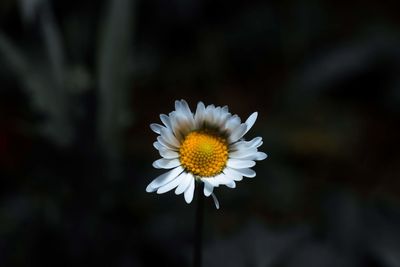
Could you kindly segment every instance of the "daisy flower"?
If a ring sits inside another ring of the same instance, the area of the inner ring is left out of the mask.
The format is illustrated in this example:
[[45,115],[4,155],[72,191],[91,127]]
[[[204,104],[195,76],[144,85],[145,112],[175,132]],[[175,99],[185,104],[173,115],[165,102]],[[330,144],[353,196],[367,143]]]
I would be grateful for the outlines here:
[[245,177],[252,178],[257,174],[250,168],[255,166],[255,161],[263,160],[268,156],[264,153],[257,150],[263,144],[261,136],[246,142],[243,137],[254,124],[257,118],[257,111],[250,115],[243,124],[239,117],[230,113],[227,106],[219,107],[212,105],[205,106],[202,101],[198,103],[195,113],[191,111],[186,101],[175,101],[175,110],[167,115],[161,113],[160,118],[163,124],[151,124],[150,128],[159,135],[153,145],[159,152],[161,158],[153,162],[153,168],[169,170],[156,178],[147,186],[146,191],[161,194],[175,189],[175,194],[184,194],[184,199],[188,204],[192,201],[196,182],[204,182],[203,192],[206,197],[212,196],[216,207],[219,208],[218,200],[213,192],[214,188],[223,185],[235,189],[237,181],[241,181]]

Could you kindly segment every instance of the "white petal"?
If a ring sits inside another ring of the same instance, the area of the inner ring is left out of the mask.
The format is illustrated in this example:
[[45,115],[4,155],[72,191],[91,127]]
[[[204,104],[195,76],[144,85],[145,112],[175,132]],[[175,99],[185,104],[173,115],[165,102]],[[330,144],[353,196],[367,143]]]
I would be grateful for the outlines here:
[[257,148],[247,148],[245,149],[240,149],[229,153],[229,157],[232,158],[241,159],[245,158],[249,156],[256,155],[257,151]]
[[204,121],[205,111],[205,107],[203,102],[198,102],[196,111],[194,116],[195,124],[196,122],[196,127],[199,127],[203,125],[201,125]]
[[159,150],[165,147],[163,146],[158,142],[154,142],[153,145],[157,150]]
[[163,146],[172,150],[173,150],[177,151],[178,149],[179,148],[171,144],[167,141],[162,136],[158,136],[157,139],[158,143],[159,143]]
[[170,117],[171,127],[172,127],[171,132],[178,140],[182,140],[183,139],[183,135],[181,131],[182,130],[186,128],[186,126],[184,122],[185,120],[182,115],[181,115],[175,111],[170,113]]
[[236,171],[235,170],[228,167],[229,168],[225,168],[223,172],[230,178],[235,181],[241,181],[243,178],[242,174]]
[[263,152],[258,152],[256,153],[239,159],[244,160],[249,160],[253,161],[257,160],[258,161],[263,160],[267,158],[267,154]]
[[221,107],[216,107],[212,113],[211,118],[210,124],[211,123],[213,125],[219,125],[221,114]]
[[231,159],[230,157],[227,162],[227,166],[235,169],[246,168],[252,167],[255,166],[255,162],[250,160],[249,160]]
[[236,185],[235,181],[231,180],[230,182],[225,184],[227,187],[231,188],[235,188],[236,186]]
[[195,184],[195,179],[193,178],[190,183],[189,187],[185,190],[184,195],[185,200],[189,205],[193,199]]
[[245,123],[247,126],[246,133],[251,129],[255,122],[257,118],[258,114],[259,113],[255,112],[251,114],[245,122]]
[[217,176],[213,177],[206,177],[201,179],[201,181],[206,182],[207,182],[213,186],[214,187],[218,187],[219,185],[218,181],[215,179]]
[[220,185],[225,185],[231,183],[232,179],[232,178],[227,176],[225,173],[222,173],[214,177],[215,181]]
[[219,108],[218,116],[216,120],[216,124],[223,128],[225,125],[228,119],[232,116],[228,111],[226,106],[220,109]]
[[194,120],[192,115],[185,116],[185,114],[181,112],[173,112],[170,116],[171,124],[173,128],[173,131],[178,140],[182,140],[185,136],[186,134],[195,129],[195,125]]
[[269,156],[265,153],[263,152],[257,152],[255,159],[255,160],[260,161],[265,159]]
[[179,147],[180,145],[179,141],[176,138],[173,133],[169,129],[165,128],[166,129],[161,129],[161,134],[160,136],[166,141],[170,144],[175,147]]
[[187,102],[185,100],[181,100],[182,106],[183,109],[186,116],[187,121],[189,124],[190,130],[191,130],[195,127],[195,123],[193,114],[190,109]]
[[254,148],[257,148],[263,144],[262,139],[261,137],[257,137],[255,138],[254,138],[250,141],[240,141],[234,144],[232,144],[230,145],[230,149],[234,151],[238,150]]
[[174,159],[179,158],[179,154],[178,152],[162,147],[164,148],[159,149],[159,153],[163,158],[168,159]]
[[178,113],[182,113],[187,112],[183,109],[181,101],[179,100],[175,100],[175,109]]
[[194,178],[193,175],[189,173],[185,173],[185,175],[182,181],[176,189],[174,193],[178,195],[182,193],[187,189],[190,184],[191,180],[195,179]]
[[164,185],[159,188],[158,187],[157,193],[160,194],[165,193],[173,189],[179,185],[182,181],[183,179],[186,175],[183,171],[180,175],[168,183]]
[[205,196],[207,196],[207,197],[211,195],[213,191],[214,187],[211,183],[208,182],[203,179],[202,180],[204,183],[204,189],[203,191]]
[[213,104],[211,104],[207,106],[206,109],[207,110],[209,111],[207,112],[213,112],[215,109],[215,105]]
[[228,120],[232,117],[232,114],[224,110],[222,110],[221,120],[220,125],[225,125]]
[[226,122],[225,129],[229,131],[230,132],[231,132],[240,125],[241,122],[239,117],[236,114],[230,117],[229,118]]
[[153,162],[153,167],[159,169],[169,169],[174,168],[181,165],[179,159],[166,159],[162,158]]
[[247,142],[247,144],[249,147],[253,147],[257,148],[262,145],[262,138],[260,137],[256,137],[251,140],[252,141]]
[[204,120],[207,122],[205,123],[209,123],[213,121],[214,115],[215,106],[213,105],[208,105],[205,110],[205,113]]
[[188,119],[193,118],[193,117],[192,113],[186,101],[182,99],[181,101],[175,101],[175,105],[176,111],[180,112],[182,115]]
[[229,142],[230,144],[235,142],[239,140],[239,139],[243,137],[243,136],[246,132],[247,127],[246,124],[241,124],[241,125],[234,129],[230,136],[229,137]]
[[238,172],[245,177],[252,178],[256,176],[256,172],[253,170],[248,168],[245,168],[241,169],[233,169]]
[[214,201],[215,206],[218,210],[220,206],[219,203],[219,202],[215,194],[213,192],[211,195]]
[[181,101],[183,108],[187,111],[185,112],[189,115],[192,115],[192,113],[188,104],[185,100],[181,99]]
[[169,117],[167,115],[163,114],[161,114],[160,117],[161,120],[167,128],[172,129],[172,128]]
[[165,128],[165,127],[161,125],[156,123],[152,123],[151,125],[150,123],[150,127],[152,131],[158,134],[160,134],[161,129],[164,128]]
[[183,168],[179,166],[180,167],[178,167],[163,174],[159,176],[155,179],[147,186],[146,191],[149,192],[153,192],[159,188],[160,187],[166,184],[175,178],[181,173],[183,172]]
[[181,101],[177,100],[175,100],[175,110],[180,112],[182,108],[181,107]]

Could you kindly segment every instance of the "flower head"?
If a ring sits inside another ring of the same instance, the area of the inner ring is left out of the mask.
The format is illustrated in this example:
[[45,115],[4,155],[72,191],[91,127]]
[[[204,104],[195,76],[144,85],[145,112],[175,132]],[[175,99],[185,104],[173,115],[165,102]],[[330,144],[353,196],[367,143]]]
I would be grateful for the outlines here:
[[213,192],[213,188],[223,185],[232,188],[236,187],[236,181],[241,181],[244,177],[255,178],[256,172],[250,168],[255,166],[255,161],[263,160],[268,156],[264,153],[257,150],[263,144],[261,136],[246,142],[243,137],[255,123],[257,116],[257,112],[253,112],[243,124],[238,116],[230,114],[227,106],[217,107],[210,105],[206,107],[202,102],[198,103],[196,111],[192,113],[186,101],[175,101],[175,110],[168,115],[161,114],[160,118],[163,124],[150,124],[151,129],[158,134],[157,141],[153,144],[162,158],[153,163],[154,168],[170,170],[155,179],[147,186],[146,191],[161,194],[174,189],[176,194],[184,194],[185,202],[191,203],[193,196],[196,181],[204,183],[204,193],[207,197],[211,195],[217,208],[219,208],[219,203]]

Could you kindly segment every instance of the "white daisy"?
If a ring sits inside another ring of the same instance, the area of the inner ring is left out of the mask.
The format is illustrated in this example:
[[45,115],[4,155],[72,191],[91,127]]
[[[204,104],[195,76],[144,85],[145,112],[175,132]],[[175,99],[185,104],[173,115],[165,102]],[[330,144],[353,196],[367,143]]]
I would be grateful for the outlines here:
[[240,181],[245,177],[253,178],[257,174],[250,168],[255,166],[255,161],[263,160],[268,156],[264,153],[257,150],[263,144],[261,136],[248,141],[241,139],[255,123],[257,116],[257,112],[253,112],[243,124],[238,116],[230,114],[227,106],[217,107],[210,105],[206,107],[201,101],[198,105],[194,115],[185,100],[175,101],[175,110],[168,115],[161,114],[160,118],[163,124],[151,124],[150,128],[159,135],[153,145],[159,152],[162,158],[157,160],[153,164],[154,168],[170,170],[155,179],[147,186],[146,191],[161,194],[174,189],[176,194],[184,194],[185,202],[192,203],[196,181],[204,183],[204,193],[207,197],[211,195],[217,208],[219,208],[219,203],[213,192],[213,188],[223,185],[232,188],[236,187],[236,181]]

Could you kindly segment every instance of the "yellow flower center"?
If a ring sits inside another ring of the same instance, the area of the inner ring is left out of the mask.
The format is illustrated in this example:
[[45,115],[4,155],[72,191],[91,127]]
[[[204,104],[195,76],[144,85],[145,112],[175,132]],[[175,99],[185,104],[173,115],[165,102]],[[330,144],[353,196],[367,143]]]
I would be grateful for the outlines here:
[[185,169],[195,175],[203,177],[210,177],[221,173],[225,166],[228,158],[228,148],[226,140],[219,136],[206,131],[195,131],[188,134],[183,141],[179,150],[180,156],[180,162]]

